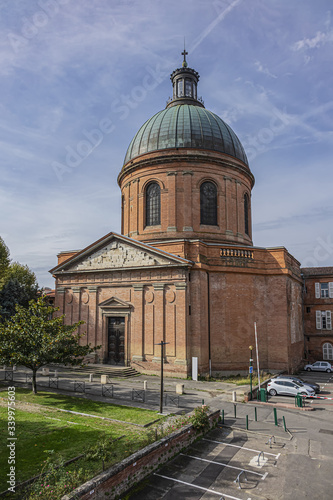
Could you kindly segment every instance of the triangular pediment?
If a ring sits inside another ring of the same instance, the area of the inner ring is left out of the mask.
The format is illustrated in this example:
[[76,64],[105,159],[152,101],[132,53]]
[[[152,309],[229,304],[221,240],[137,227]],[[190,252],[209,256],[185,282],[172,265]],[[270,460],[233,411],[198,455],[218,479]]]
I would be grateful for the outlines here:
[[183,265],[189,263],[186,260],[155,248],[148,246],[148,245],[114,233],[110,234],[85,249],[50,271],[56,274],[60,272],[78,272],[123,269],[172,266]]
[[111,297],[111,298],[104,301],[99,304],[99,307],[103,309],[129,309],[133,306],[131,304],[120,299],[116,297]]

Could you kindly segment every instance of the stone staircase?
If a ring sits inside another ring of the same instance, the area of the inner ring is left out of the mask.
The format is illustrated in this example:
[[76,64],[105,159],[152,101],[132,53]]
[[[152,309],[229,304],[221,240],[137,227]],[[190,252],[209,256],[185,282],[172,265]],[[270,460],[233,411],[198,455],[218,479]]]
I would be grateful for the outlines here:
[[[101,375],[109,375],[110,377],[121,378],[128,378],[137,376],[142,375],[134,369],[130,367],[117,366],[94,364],[89,364],[82,367],[74,367],[68,366],[64,367],[65,370],[74,373]],[[51,368],[56,368],[55,366]]]

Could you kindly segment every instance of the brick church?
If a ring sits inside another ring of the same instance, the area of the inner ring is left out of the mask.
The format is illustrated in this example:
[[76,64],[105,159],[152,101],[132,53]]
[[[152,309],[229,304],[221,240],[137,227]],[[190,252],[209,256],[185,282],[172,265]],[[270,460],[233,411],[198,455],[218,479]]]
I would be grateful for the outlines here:
[[249,346],[254,344],[254,321],[257,325],[260,365],[264,369],[293,371],[299,367],[305,352],[303,320],[303,278],[299,262],[283,247],[263,248],[254,246],[252,238],[251,196],[254,180],[242,144],[231,128],[215,114],[207,110],[197,92],[199,73],[188,67],[184,50],[184,62],[171,76],[173,94],[164,110],[157,113],[141,127],[128,147],[124,163],[118,177],[122,208],[121,235],[111,232],[79,252],[61,252],[58,256],[58,265],[50,271],[56,279],[56,303],[68,324],[82,319],[86,324],[81,325],[82,342],[102,346],[93,362],[130,366],[143,373],[159,373],[162,340],[166,342],[164,360],[166,374],[185,377],[191,374],[192,357],[198,357],[199,374],[215,373],[230,370],[248,370]]

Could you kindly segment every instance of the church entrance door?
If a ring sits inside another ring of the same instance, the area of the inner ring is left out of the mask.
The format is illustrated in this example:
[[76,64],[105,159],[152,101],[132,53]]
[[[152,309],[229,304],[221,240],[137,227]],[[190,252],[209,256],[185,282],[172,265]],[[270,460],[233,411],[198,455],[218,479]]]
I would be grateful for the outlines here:
[[108,363],[115,365],[124,365],[125,357],[125,317],[109,317],[108,324]]

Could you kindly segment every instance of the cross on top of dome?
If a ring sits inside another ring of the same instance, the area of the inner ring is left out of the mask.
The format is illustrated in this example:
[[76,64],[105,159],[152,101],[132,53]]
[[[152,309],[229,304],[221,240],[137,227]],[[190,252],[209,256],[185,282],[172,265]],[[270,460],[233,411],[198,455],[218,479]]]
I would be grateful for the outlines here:
[[188,53],[185,48],[182,53],[183,57],[182,67],[175,70],[170,76],[173,86],[173,96],[169,100],[166,107],[169,107],[181,104],[190,104],[202,107],[204,107],[202,99],[197,97],[197,85],[200,77],[198,72],[191,68],[189,68],[186,60],[186,56]]
[[188,55],[188,53],[185,49],[185,48],[184,46],[184,50],[181,54],[185,57],[184,58],[182,65],[183,69],[185,67],[187,67],[186,55]]

